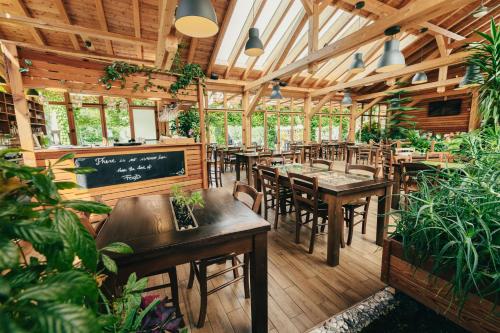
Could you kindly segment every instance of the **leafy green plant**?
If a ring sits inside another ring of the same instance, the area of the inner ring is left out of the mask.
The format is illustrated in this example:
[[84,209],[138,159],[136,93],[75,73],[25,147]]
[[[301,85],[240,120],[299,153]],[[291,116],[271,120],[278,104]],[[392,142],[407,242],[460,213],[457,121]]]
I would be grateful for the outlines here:
[[[131,253],[132,249],[124,243],[113,243],[98,251],[94,239],[76,215],[81,212],[103,214],[108,213],[111,208],[98,202],[64,199],[58,191],[78,187],[76,183],[65,181],[55,181],[55,170],[59,169],[78,174],[93,172],[92,168],[60,168],[61,163],[72,158],[72,154],[65,155],[48,168],[19,165],[5,159],[5,155],[17,150],[5,150],[0,153],[0,332],[35,332],[40,333],[79,332],[129,332],[140,326],[142,318],[148,313],[149,309],[141,309],[136,300],[147,280],[143,279],[136,281],[132,275],[124,291],[126,313],[111,311],[119,305],[106,298],[100,288],[108,272],[116,273],[117,267],[109,253]],[[26,252],[29,244],[37,252],[29,256]],[[133,318],[133,325],[123,318]],[[131,293],[136,293],[132,300]]]
[[408,206],[406,210],[401,211],[392,236],[401,240],[407,257],[417,266],[430,259],[433,261],[432,273],[436,275],[443,274],[451,274],[452,293],[456,302],[462,306],[470,293],[493,299],[496,303],[500,294],[500,221],[498,217],[498,208],[500,201],[500,143],[498,130],[486,129],[462,136],[460,146],[460,154],[468,160],[463,170],[442,170],[438,173],[428,173],[424,172],[419,175],[419,191],[408,195]]
[[360,138],[361,143],[362,142],[368,143],[371,140],[378,142],[383,138],[383,134],[381,129],[380,128],[378,123],[372,123],[370,127],[370,124],[364,124],[363,128],[355,134]]
[[204,200],[200,192],[192,192],[189,194],[184,191],[181,186],[177,185],[171,187],[174,201],[183,206],[188,207],[192,210],[196,206],[204,207]]
[[479,98],[479,108],[484,123],[492,124],[497,127],[500,126],[500,37],[500,29],[496,22],[492,16],[490,24],[490,34],[479,32],[475,32],[485,40],[478,43],[474,43],[472,48],[473,52],[472,56],[468,60],[469,63],[478,67],[485,77],[485,80],[479,89],[480,93]]
[[200,132],[200,119],[198,110],[196,107],[192,107],[188,110],[180,112],[177,118],[178,122],[171,122],[171,131],[176,131],[180,136],[199,138]]
[[[398,90],[398,91],[387,93],[392,97],[387,101],[389,104],[389,108],[386,110],[390,112],[390,116],[388,119],[388,137],[394,139],[401,139],[405,137],[405,129],[414,128],[416,124],[412,119],[416,117],[407,113],[410,111],[418,110],[420,108],[414,107],[404,106],[404,104],[412,102],[412,98],[408,97],[402,97],[409,92],[403,90]],[[404,86],[408,84],[407,82],[396,82],[400,86]]]

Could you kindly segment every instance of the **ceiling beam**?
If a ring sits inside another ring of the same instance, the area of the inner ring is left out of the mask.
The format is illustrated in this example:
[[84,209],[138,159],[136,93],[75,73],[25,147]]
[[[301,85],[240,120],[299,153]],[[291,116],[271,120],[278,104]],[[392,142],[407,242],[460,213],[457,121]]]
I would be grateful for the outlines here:
[[188,54],[187,61],[187,63],[193,63],[194,57],[198,43],[199,39],[197,38],[191,38]]
[[[177,0],[159,0],[159,20],[158,37],[156,47],[155,67],[170,70],[171,62],[177,51],[177,37],[170,35],[170,34],[174,21],[175,10],[177,5]],[[175,43],[166,43],[169,37],[171,41],[175,40]]]
[[155,46],[155,41],[142,39],[132,36],[109,32],[101,30],[68,24],[55,22],[49,22],[39,19],[25,17],[14,15],[7,13],[0,13],[0,22],[16,24],[23,26],[33,27],[66,33],[79,34],[83,34],[106,40],[106,39],[129,44],[138,44],[151,47]]
[[[247,81],[242,80],[226,79],[220,79],[216,80],[208,79],[208,78],[205,80],[207,85],[223,87],[226,86],[233,86],[231,87],[237,86],[241,88],[243,91],[243,87],[247,84]],[[313,90],[312,89],[292,86],[286,86],[279,89],[283,92],[290,92],[305,93],[309,93]]]
[[334,95],[335,97],[336,92],[331,92],[327,94],[315,105],[315,106],[312,110],[312,115],[320,111],[320,110],[326,102],[328,102]]
[[[140,5],[139,0],[132,0],[133,10],[133,17],[134,27],[135,37],[140,38],[142,37],[141,28],[140,7]],[[137,58],[142,59],[143,57],[143,48],[141,45],[137,45],[136,48]],[[60,1],[62,0],[57,0]]]
[[309,16],[313,15],[313,3],[312,5],[311,0],[301,0],[302,3],[305,11],[306,11],[307,15]]
[[[101,29],[105,31],[109,31],[107,23],[103,5],[102,0],[95,0],[96,10],[97,17],[100,25]],[[110,40],[105,40],[105,43],[106,49],[108,53],[113,55],[114,53],[112,44]]]
[[[71,24],[71,22],[63,3],[62,0],[53,0],[55,3],[60,15],[62,16],[63,20],[63,22],[67,24]],[[75,34],[69,34],[69,37],[74,49],[77,50],[81,50],[81,48],[77,38]]]
[[207,73],[209,76],[213,69],[215,63],[216,57],[219,51],[226,31],[237,1],[238,0],[229,0],[229,2],[224,18],[220,27],[214,47],[212,51],[207,69]]
[[[45,40],[40,30],[36,28],[32,27],[28,27],[36,43],[40,45],[46,45]],[[32,16],[30,12],[23,2],[23,0],[13,0],[13,3],[16,8],[25,16],[29,18],[33,17]]]
[[[320,62],[345,53],[358,48],[363,45],[367,44],[383,35],[384,31],[388,28],[394,25],[408,26],[443,15],[450,10],[446,0],[418,0],[420,1],[410,3],[401,9],[397,10],[394,14],[381,18],[370,25],[323,48],[299,61],[293,63],[272,72],[246,85],[244,90],[249,90],[256,87],[277,77],[282,79],[287,77],[298,71],[305,69],[310,63]],[[475,0],[455,0],[454,5],[458,6],[468,4]]]
[[441,67],[442,66],[451,65],[463,62],[471,55],[471,51],[464,51],[447,56],[421,62],[392,72],[376,74],[363,78],[344,83],[340,83],[333,86],[327,87],[313,91],[311,94],[312,97],[320,96],[333,91],[338,91],[359,86],[363,86],[374,83],[386,81],[386,80],[416,73],[416,72],[429,70]]
[[261,86],[256,93],[250,104],[247,112],[246,112],[248,116],[251,116],[254,112],[259,101],[260,101],[264,94],[268,84],[265,84]]
[[[447,44],[443,36],[441,35],[436,35],[435,37],[439,52],[441,57],[449,56],[447,55],[451,54],[452,50],[448,48]],[[447,79],[448,71],[448,66],[443,66],[439,68],[438,79],[438,81],[443,81]],[[442,93],[446,90],[446,86],[441,86],[436,88],[438,93]]]
[[[309,15],[308,22],[308,54],[318,51],[319,37],[319,14],[320,16],[319,5],[316,0],[311,4],[311,11]],[[318,65],[313,63],[314,64],[309,64],[308,68],[308,72],[313,73],[317,71]],[[309,0],[303,0],[304,2]]]

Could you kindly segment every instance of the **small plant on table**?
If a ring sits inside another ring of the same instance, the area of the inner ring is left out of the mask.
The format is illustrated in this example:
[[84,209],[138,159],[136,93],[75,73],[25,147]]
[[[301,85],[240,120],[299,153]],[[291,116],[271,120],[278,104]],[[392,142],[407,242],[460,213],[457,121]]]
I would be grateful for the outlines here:
[[171,201],[176,221],[177,221],[178,229],[181,231],[196,228],[197,224],[192,213],[192,211],[196,205],[197,206],[204,207],[204,201],[202,197],[200,192],[193,192],[189,194],[184,191],[180,186],[172,186],[172,192],[173,196]]

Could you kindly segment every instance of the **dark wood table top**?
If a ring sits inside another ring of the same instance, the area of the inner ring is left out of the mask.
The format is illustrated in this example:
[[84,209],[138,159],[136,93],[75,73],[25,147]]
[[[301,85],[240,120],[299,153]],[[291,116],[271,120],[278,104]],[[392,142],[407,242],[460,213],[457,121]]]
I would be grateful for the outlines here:
[[[205,202],[205,207],[197,207],[192,211],[200,227],[191,230],[183,231],[177,231],[173,221],[173,214],[168,195],[159,195],[143,196],[120,199],[112,211],[108,220],[101,230],[97,238],[97,247],[101,248],[112,242],[123,242],[131,246],[135,252],[132,256],[139,260],[144,256],[152,255],[156,252],[164,253],[172,248],[181,249],[207,245],[270,230],[270,224],[241,202],[235,199],[230,192],[220,189],[210,189],[201,191]],[[120,261],[120,255],[115,258]],[[128,256],[128,261],[134,260]]]

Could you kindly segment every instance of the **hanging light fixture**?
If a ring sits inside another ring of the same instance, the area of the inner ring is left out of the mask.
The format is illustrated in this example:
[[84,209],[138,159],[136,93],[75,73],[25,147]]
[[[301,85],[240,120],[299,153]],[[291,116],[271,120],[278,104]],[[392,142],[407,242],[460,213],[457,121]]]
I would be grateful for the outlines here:
[[[350,66],[350,72],[353,74],[357,74],[363,72],[365,69],[365,65],[363,59],[363,54],[360,52],[355,52],[353,61]],[[360,10],[364,7],[365,3],[364,1],[360,1],[355,4],[355,8],[359,10]],[[361,16],[359,13],[358,18],[358,31],[361,27]]]
[[478,66],[473,64],[468,64],[466,67],[466,71],[464,76],[462,80],[460,81],[459,86],[455,89],[460,90],[465,89],[482,85],[484,83],[484,79]]
[[[245,49],[244,53],[248,56],[257,57],[263,54],[264,52],[264,47],[262,42],[259,37],[259,32],[258,28],[252,27],[249,30],[249,37],[245,45]],[[255,17],[254,8],[255,3],[254,1],[252,5],[253,21],[255,21]]]
[[344,96],[341,102],[342,105],[348,106],[352,105],[352,99],[350,93],[350,91],[346,89],[345,91],[344,89]]
[[[426,73],[422,71],[420,71],[415,74],[412,79],[412,84],[420,84],[428,82],[428,79]],[[421,63],[423,60],[423,48],[421,48]]]
[[26,95],[27,96],[31,97],[35,97],[39,96],[39,94],[37,90],[33,88],[31,88],[27,90]]
[[185,35],[196,38],[206,38],[215,35],[219,30],[216,14],[210,0],[180,0],[179,4],[176,11],[176,20],[174,25],[178,31]]
[[8,84],[7,83],[4,77],[0,75],[0,86],[4,86]]
[[481,4],[477,9],[473,11],[472,16],[475,18],[479,18],[483,17],[487,14],[489,10],[488,7],[484,6],[483,0],[481,2]]
[[405,58],[399,48],[400,44],[400,41],[394,38],[394,35],[400,32],[400,26],[394,26],[389,28],[385,30],[385,35],[393,37],[389,40],[384,43],[384,51],[380,59],[377,67],[376,72],[380,73],[384,73],[393,71],[402,68],[406,67]]
[[270,94],[270,99],[282,99],[283,97],[280,90],[280,86],[281,85],[277,84],[273,86],[271,96]]

